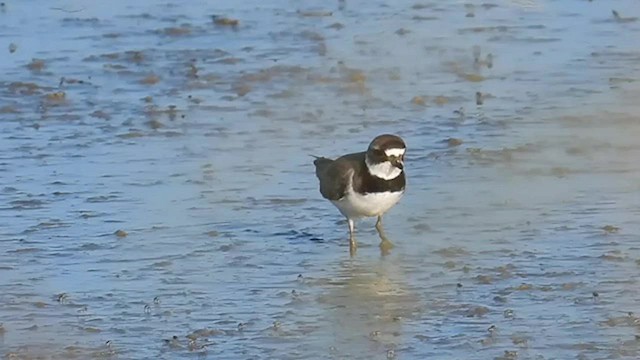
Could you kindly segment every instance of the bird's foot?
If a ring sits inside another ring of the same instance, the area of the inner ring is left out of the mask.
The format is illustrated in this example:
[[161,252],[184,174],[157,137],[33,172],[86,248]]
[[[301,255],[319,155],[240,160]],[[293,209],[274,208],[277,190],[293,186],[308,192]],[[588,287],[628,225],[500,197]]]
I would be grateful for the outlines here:
[[381,255],[384,256],[388,255],[393,247],[394,247],[394,245],[390,240],[385,237],[380,243],[379,248],[380,246]]

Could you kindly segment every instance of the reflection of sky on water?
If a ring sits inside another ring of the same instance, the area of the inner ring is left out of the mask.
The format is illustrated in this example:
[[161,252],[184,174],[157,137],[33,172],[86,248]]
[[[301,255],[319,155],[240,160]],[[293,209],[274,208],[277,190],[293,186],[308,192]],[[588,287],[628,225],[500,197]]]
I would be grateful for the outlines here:
[[[224,329],[209,354],[226,358],[384,358],[391,348],[402,358],[491,358],[516,349],[522,358],[635,355],[634,327],[609,324],[635,307],[638,248],[634,245],[640,204],[635,87],[640,56],[635,45],[640,22],[615,22],[609,3],[576,1],[539,2],[532,9],[501,0],[493,8],[477,4],[469,18],[463,3],[402,1],[393,3],[357,1],[300,4],[289,1],[173,4],[69,1],[62,4],[9,2],[0,17],[0,50],[17,43],[17,52],[0,56],[2,106],[14,107],[17,113],[4,110],[0,124],[0,291],[3,350],[30,343],[32,354],[49,351],[63,353],[65,345],[77,343],[97,351],[111,339],[122,357],[190,357],[188,349],[165,349],[161,340],[203,328]],[[345,227],[335,209],[319,197],[309,154],[332,156],[363,149],[374,135],[388,131],[400,133],[409,143],[407,196],[385,218],[386,229],[397,245],[390,256],[380,259],[372,220],[356,225],[361,246],[356,259],[348,259]],[[58,89],[61,76],[86,82],[63,84],[68,102],[50,105],[42,98]],[[472,46],[494,55],[494,68],[473,68]],[[241,19],[238,31],[212,26],[212,13]],[[41,85],[34,96],[22,94],[8,84],[20,81]],[[620,1],[614,7],[624,17],[636,16],[634,1]],[[34,58],[45,59],[46,68],[38,74],[23,67]],[[187,36],[163,36],[164,29],[189,24]],[[493,344],[482,343],[492,323],[500,330]],[[330,6],[331,16],[304,16],[296,10],[326,10]],[[140,80],[151,72],[162,78],[155,86],[141,85]],[[461,147],[449,148],[443,141],[452,136],[463,140]],[[146,315],[143,309],[157,295],[162,300]],[[488,95],[483,106],[475,106],[475,92]],[[58,304],[54,295],[67,292],[68,304]],[[424,96],[427,106],[411,104],[413,96]],[[604,234],[605,224],[620,227],[619,233]],[[110,115],[109,120],[89,115],[98,109]],[[199,77],[187,76],[194,58]],[[233,66],[217,61],[234,57],[241,60]],[[268,331],[274,320],[282,323],[281,331]],[[528,338],[528,348],[515,344],[513,339]],[[112,235],[118,228],[129,232],[124,239]],[[250,92],[239,97],[235,89],[244,85]],[[242,333],[233,332],[239,322],[248,323]],[[483,81],[469,81],[469,74],[482,75]],[[504,318],[504,310],[513,310],[515,319]],[[164,126],[151,130],[150,119]]]

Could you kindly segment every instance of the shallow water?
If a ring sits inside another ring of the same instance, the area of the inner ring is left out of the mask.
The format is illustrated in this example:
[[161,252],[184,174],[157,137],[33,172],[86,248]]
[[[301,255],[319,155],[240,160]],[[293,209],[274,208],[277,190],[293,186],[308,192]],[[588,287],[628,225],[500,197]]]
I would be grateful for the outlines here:
[[[639,66],[637,4],[632,0],[615,2],[616,18],[609,3],[594,1],[498,1],[487,3],[424,1],[244,1],[240,3],[113,2],[68,1],[58,8],[45,1],[7,2],[0,9],[0,65],[5,76],[0,80],[0,323],[0,354],[9,358],[118,358],[331,359],[634,359],[640,356],[638,305],[640,178]],[[354,259],[349,257],[346,226],[335,208],[320,197],[309,154],[332,156],[364,149],[372,137],[385,131],[403,135],[409,147],[407,196],[384,218],[387,231],[397,245],[388,256],[381,256],[371,219],[356,224],[360,247]],[[239,20],[237,25],[214,23],[211,14]],[[480,47],[480,63],[474,64],[474,45]]]

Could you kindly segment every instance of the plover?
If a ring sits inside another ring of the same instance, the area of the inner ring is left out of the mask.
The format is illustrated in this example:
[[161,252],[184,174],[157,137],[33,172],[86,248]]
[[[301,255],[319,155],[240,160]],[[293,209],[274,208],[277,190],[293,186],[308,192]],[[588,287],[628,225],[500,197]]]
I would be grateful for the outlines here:
[[314,163],[319,181],[320,192],[324,198],[330,200],[347,219],[349,229],[350,249],[353,254],[358,246],[354,237],[355,225],[355,220],[364,217],[377,217],[376,228],[381,239],[381,248],[389,248],[391,243],[384,233],[382,222],[382,216],[400,200],[405,190],[406,183],[404,169],[404,159],[406,148],[404,141],[396,135],[385,134],[375,137],[365,152],[354,153],[341,156],[335,160],[323,157],[316,157]]

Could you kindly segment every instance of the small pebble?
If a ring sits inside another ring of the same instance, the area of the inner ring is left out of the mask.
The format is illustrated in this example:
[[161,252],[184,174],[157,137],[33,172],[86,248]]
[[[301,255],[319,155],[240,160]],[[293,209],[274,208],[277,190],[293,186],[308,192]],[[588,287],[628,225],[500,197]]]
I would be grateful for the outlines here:
[[474,59],[474,63],[478,63],[480,62],[481,52],[481,47],[477,45],[474,45],[472,49]]
[[66,93],[62,91],[57,91],[59,92],[54,92],[46,95],[45,98],[48,101],[52,102],[56,102],[61,103],[59,102],[64,102],[66,98]]
[[415,104],[416,105],[422,106],[426,106],[426,100],[424,97],[420,96],[415,96],[411,99],[411,103]]
[[455,110],[452,112],[462,118],[465,116],[464,108],[462,107],[461,107],[457,110]]
[[612,14],[616,20],[620,20],[621,18],[621,17],[617,11],[616,10],[612,10]]
[[215,25],[222,26],[226,26],[235,27],[239,25],[239,20],[220,16],[216,15],[213,15],[212,18]]
[[451,147],[455,147],[460,145],[464,142],[460,139],[456,138],[448,138],[446,141],[448,146]]
[[170,347],[175,348],[181,347],[181,346],[178,340],[178,336],[174,335],[173,335],[171,339],[165,339],[163,340],[165,344],[169,345]]
[[494,296],[493,300],[497,303],[505,303],[507,302],[507,298],[502,296],[496,295],[498,296]]

